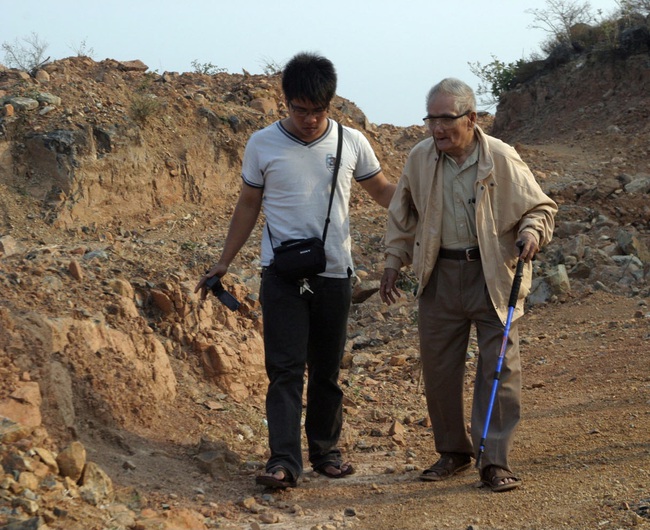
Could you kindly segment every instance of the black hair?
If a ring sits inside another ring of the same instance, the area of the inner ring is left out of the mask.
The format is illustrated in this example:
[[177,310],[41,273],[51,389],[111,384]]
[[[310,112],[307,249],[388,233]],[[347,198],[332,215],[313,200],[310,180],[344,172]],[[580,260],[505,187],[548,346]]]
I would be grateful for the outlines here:
[[330,60],[317,54],[303,52],[294,56],[285,66],[282,76],[282,88],[287,101],[302,99],[323,107],[328,107],[336,92],[337,76],[334,66]]

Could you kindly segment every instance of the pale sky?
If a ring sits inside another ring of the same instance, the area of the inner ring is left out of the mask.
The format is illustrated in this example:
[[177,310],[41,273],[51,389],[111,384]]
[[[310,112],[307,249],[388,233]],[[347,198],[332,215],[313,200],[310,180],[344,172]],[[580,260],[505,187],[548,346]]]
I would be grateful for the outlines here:
[[[153,71],[193,71],[192,62],[210,63],[231,73],[262,73],[266,64],[282,65],[296,53],[303,51],[318,52],[333,61],[338,73],[338,94],[358,105],[372,123],[404,126],[419,124],[426,113],[424,101],[429,88],[444,77],[458,77],[477,90],[480,80],[471,73],[468,63],[490,64],[493,55],[507,63],[531,56],[546,38],[544,31],[529,28],[534,21],[527,9],[547,7],[543,0],[468,0],[464,1],[408,0],[327,0],[322,2],[286,0],[114,0],[107,2],[80,0],[34,0],[26,2],[3,0],[1,10],[0,42],[13,44],[15,40],[35,34],[48,45],[46,52],[54,60],[76,55],[82,48],[94,59],[141,60]],[[616,0],[590,0],[591,7],[608,15],[617,9]],[[0,62],[5,62],[4,53],[0,51]]]

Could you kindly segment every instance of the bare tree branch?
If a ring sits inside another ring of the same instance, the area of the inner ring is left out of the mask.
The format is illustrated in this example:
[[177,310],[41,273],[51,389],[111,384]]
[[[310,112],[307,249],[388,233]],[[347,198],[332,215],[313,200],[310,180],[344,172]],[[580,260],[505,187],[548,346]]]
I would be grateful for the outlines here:
[[49,57],[45,58],[45,51],[49,44],[41,40],[36,33],[35,33],[21,39],[16,39],[13,44],[4,41],[1,47],[5,54],[6,67],[17,68],[28,72],[32,75],[39,68],[51,60]]
[[551,35],[560,42],[569,42],[571,35],[571,28],[578,23],[589,23],[595,21],[589,1],[579,2],[575,0],[546,0],[546,8],[542,9],[529,9],[525,12],[534,15],[534,23],[529,26],[531,28],[540,29]]

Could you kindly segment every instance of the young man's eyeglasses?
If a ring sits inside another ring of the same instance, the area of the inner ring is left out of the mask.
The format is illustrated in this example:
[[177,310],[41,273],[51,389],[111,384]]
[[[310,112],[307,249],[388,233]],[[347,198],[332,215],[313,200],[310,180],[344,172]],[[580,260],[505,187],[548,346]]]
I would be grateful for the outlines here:
[[457,120],[471,113],[471,110],[468,110],[462,114],[455,116],[450,115],[434,116],[428,115],[422,119],[428,126],[431,129],[435,128],[438,125],[444,129],[450,128],[454,126]]
[[296,116],[301,118],[305,118],[309,116],[313,116],[317,118],[323,117],[327,113],[329,109],[328,107],[319,107],[311,109],[295,105],[291,102],[288,102],[288,104],[291,109]]

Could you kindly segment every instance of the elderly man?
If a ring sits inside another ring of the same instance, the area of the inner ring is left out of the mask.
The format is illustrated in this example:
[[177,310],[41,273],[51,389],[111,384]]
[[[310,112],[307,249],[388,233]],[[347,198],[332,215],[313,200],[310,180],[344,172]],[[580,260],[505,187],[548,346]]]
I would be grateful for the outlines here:
[[[526,261],[522,284],[514,313],[488,437],[479,472],[482,484],[494,491],[505,491],[518,487],[522,481],[512,471],[509,459],[515,429],[520,419],[521,372],[516,318],[523,314],[523,304],[531,283],[531,261],[540,248],[551,240],[557,206],[541,189],[531,172],[512,147],[484,133],[477,124],[476,100],[472,89],[459,79],[447,78],[433,87],[428,94],[426,123],[432,136],[413,147],[390,205],[386,241],[386,262],[379,295],[389,305],[400,295],[395,285],[400,268],[411,264],[418,279],[419,336],[427,405],[440,458],[420,475],[421,480],[441,482],[469,468],[479,446],[506,322],[508,300],[518,259]],[[463,392],[466,354],[472,322],[476,327],[480,354],[474,388],[470,438],[465,427]]]

